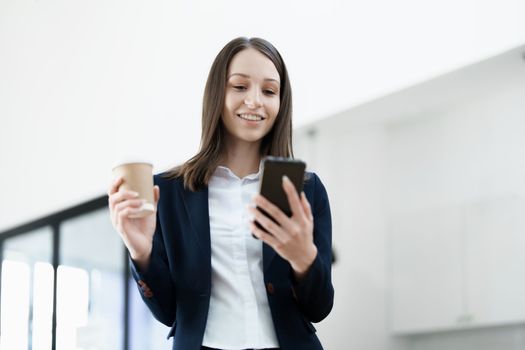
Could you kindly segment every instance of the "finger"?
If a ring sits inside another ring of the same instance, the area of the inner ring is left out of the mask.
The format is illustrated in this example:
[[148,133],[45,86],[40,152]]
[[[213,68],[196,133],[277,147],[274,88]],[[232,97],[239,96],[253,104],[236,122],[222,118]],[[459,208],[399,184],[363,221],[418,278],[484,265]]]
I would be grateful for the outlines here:
[[139,208],[129,207],[119,212],[118,217],[117,215],[119,223],[122,223],[124,219],[129,219],[129,215],[137,214],[137,213],[141,211],[141,209]]
[[277,225],[274,221],[269,218],[258,209],[256,208],[250,207],[249,210],[254,216],[255,221],[256,221],[265,229],[272,235],[282,242],[284,239],[285,233],[280,226]]
[[287,176],[283,176],[283,181],[282,185],[288,199],[292,213],[292,216],[297,216],[302,218],[306,218],[300,201],[299,196],[295,187],[291,181]]
[[122,183],[123,181],[123,177],[119,176],[112,182],[109,189],[107,193],[108,195],[108,196],[114,193],[118,192],[119,187]]
[[289,224],[290,219],[281,209],[272,203],[263,196],[259,194],[254,197],[254,201],[256,205],[264,210],[270,216],[277,221],[278,225],[285,228],[289,227],[290,223]]
[[140,208],[131,207],[127,207],[114,215],[114,225],[121,234],[124,233],[123,226],[123,220],[128,219],[128,215],[132,214],[132,213],[140,211]]
[[141,199],[129,199],[131,200],[126,200],[119,203],[115,205],[115,212],[117,215],[123,210],[129,207],[138,208],[140,208],[145,202],[145,200]]
[[124,190],[117,192],[109,196],[108,200],[110,209],[114,210],[115,205],[125,200],[129,199],[133,199],[137,198],[139,194],[137,192],[131,191],[122,191]]
[[156,206],[160,197],[160,190],[159,186],[154,186],[154,200],[155,206]]
[[281,245],[279,241],[273,236],[271,234],[267,233],[260,229],[252,222],[251,221],[250,226],[252,232],[256,237],[264,242],[270,246],[275,250],[277,251]]
[[313,217],[310,204],[308,201],[304,192],[302,192],[301,195],[301,202],[305,213],[310,221],[313,221]]
[[111,218],[115,227],[117,227],[119,223],[119,216],[122,211],[128,207],[140,209],[144,203],[145,201],[142,199],[129,199],[116,204],[114,208],[110,213],[111,214]]

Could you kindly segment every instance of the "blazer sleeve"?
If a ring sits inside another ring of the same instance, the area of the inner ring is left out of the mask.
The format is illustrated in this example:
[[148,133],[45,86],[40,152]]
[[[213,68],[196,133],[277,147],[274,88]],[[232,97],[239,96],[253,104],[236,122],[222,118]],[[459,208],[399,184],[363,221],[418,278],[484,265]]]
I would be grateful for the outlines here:
[[318,322],[324,319],[330,312],[333,306],[334,294],[334,290],[331,279],[332,247],[332,238],[331,215],[329,202],[326,190],[324,186],[316,174],[312,174],[314,183],[314,187],[313,196],[310,201],[314,218],[314,242],[317,247],[318,251],[316,258],[305,276],[300,282],[294,281],[293,288],[294,294],[301,310],[308,320],[312,322]]
[[141,296],[144,301],[153,314],[155,318],[164,324],[171,327],[175,319],[176,311],[176,291],[171,276],[167,255],[164,244],[163,233],[159,216],[159,212],[163,208],[159,200],[156,216],[156,226],[153,238],[153,242],[150,262],[146,271],[140,271],[137,265],[129,258],[132,275],[137,284]]

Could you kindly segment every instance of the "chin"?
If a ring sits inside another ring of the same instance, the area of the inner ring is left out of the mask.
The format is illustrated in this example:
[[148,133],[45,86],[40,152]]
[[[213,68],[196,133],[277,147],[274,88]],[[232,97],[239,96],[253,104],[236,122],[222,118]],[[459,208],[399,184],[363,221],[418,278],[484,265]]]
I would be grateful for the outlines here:
[[247,135],[246,133],[242,135],[238,135],[238,139],[239,139],[245,142],[250,142],[250,143],[262,141],[262,140],[265,135],[266,134],[261,134],[259,133],[255,134],[251,134]]

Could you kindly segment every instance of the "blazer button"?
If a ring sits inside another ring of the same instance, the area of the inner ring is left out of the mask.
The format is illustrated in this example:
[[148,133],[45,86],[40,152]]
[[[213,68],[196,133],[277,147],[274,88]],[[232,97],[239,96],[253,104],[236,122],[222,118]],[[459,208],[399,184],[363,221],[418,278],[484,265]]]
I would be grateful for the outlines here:
[[267,292],[270,294],[274,294],[275,290],[274,291],[274,286],[270,281],[269,284],[268,282],[266,286],[267,288]]

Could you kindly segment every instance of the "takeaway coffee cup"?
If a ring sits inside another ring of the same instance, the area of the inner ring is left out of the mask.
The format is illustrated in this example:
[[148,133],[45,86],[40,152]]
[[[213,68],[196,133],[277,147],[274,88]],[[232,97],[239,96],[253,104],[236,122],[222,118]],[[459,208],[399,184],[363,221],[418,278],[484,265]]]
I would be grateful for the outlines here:
[[140,209],[140,211],[132,215],[129,215],[130,218],[141,218],[154,213],[154,201],[153,168],[152,164],[143,162],[130,162],[128,163],[122,163],[113,168],[113,174],[115,178],[122,177],[123,179],[120,189],[138,192],[140,195],[136,198],[147,200]]

